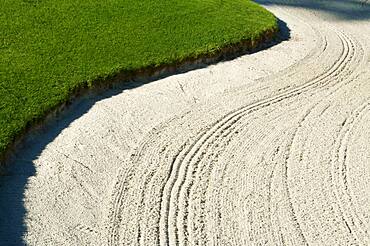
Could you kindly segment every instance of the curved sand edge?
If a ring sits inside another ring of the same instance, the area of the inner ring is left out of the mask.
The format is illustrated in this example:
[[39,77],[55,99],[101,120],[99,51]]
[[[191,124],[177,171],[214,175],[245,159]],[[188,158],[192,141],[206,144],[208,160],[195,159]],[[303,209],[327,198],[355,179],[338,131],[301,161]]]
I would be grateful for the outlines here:
[[12,154],[22,145],[22,142],[28,134],[32,134],[33,131],[38,130],[55,119],[58,115],[69,112],[67,111],[71,104],[75,104],[82,100],[87,96],[89,97],[100,94],[107,90],[117,87],[123,87],[126,83],[129,87],[131,81],[140,81],[140,83],[147,83],[176,74],[187,72],[192,70],[206,67],[219,62],[234,59],[242,55],[253,53],[272,46],[288,38],[285,33],[280,33],[278,29],[272,29],[267,31],[255,40],[241,40],[240,42],[228,45],[211,53],[199,55],[194,57],[191,56],[178,62],[156,66],[145,67],[137,70],[123,71],[110,77],[97,79],[91,82],[85,82],[80,86],[70,92],[68,99],[64,102],[56,107],[51,109],[45,114],[43,118],[37,119],[27,125],[27,127],[14,139],[13,143],[9,145],[5,151],[0,153],[0,166],[4,165]]

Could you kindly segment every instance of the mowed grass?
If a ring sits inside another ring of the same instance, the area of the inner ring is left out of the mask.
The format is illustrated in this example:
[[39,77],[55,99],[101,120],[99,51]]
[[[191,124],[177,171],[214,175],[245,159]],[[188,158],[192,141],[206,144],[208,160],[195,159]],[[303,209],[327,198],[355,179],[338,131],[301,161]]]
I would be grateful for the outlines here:
[[90,85],[95,79],[108,77],[123,71],[130,71],[149,66],[168,64],[215,51],[244,39],[256,40],[264,33],[277,28],[277,22],[273,15],[252,1],[244,0],[104,0],[1,0],[0,11],[0,154],[6,150],[18,135],[22,133],[30,123],[43,118],[46,113],[68,99],[73,90],[86,84]]

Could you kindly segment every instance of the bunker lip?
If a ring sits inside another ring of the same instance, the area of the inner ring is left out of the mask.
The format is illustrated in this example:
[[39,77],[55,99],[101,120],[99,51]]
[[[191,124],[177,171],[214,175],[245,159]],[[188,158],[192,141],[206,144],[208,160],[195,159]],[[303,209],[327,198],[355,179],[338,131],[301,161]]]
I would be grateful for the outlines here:
[[42,128],[42,126],[65,110],[73,103],[82,97],[97,94],[132,81],[139,81],[143,83],[148,83],[166,77],[200,68],[223,61],[231,60],[243,55],[253,53],[265,49],[289,38],[286,25],[281,20],[277,20],[280,26],[267,31],[254,40],[245,39],[233,44],[229,44],[222,48],[205,54],[201,54],[168,64],[162,64],[158,66],[150,66],[134,70],[125,70],[121,71],[116,74],[102,78],[98,78],[91,82],[86,81],[80,86],[71,91],[66,101],[46,112],[43,118],[36,119],[28,123],[26,127],[15,138],[12,142],[0,155],[0,175],[2,172],[2,168],[7,162],[16,149],[22,146],[22,142],[27,135],[33,131]]

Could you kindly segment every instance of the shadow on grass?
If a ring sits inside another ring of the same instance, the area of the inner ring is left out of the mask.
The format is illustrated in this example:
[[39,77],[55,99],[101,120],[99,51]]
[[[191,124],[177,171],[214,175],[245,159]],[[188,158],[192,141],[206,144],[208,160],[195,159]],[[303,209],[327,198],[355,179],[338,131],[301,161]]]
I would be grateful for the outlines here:
[[[138,81],[125,82],[119,85],[115,85],[115,88],[99,93],[93,93],[80,98],[74,102],[65,110],[52,120],[48,120],[41,129],[34,130],[23,140],[21,144],[9,159],[7,165],[4,167],[0,176],[0,245],[25,245],[24,237],[27,231],[24,221],[26,214],[26,210],[24,206],[25,194],[27,187],[28,180],[36,175],[36,168],[34,162],[41,154],[48,144],[54,140],[58,135],[74,121],[89,111],[90,108],[98,101],[111,97],[120,93],[125,90],[129,90],[158,79],[185,72],[192,70],[206,67],[211,64],[195,64],[181,69],[171,74],[163,74],[155,78]],[[279,20],[280,32],[274,40],[269,43],[265,44],[255,51],[268,48],[277,44],[290,38],[290,31],[285,22]],[[221,59],[223,61],[233,59],[243,54],[238,54]],[[37,197],[32,197],[32,199],[37,199]]]
[[295,1],[287,0],[257,0],[256,2],[267,6],[270,5],[274,5],[287,6],[301,8],[311,9],[311,10],[323,12],[337,19],[348,20],[370,20],[370,0],[299,0]]

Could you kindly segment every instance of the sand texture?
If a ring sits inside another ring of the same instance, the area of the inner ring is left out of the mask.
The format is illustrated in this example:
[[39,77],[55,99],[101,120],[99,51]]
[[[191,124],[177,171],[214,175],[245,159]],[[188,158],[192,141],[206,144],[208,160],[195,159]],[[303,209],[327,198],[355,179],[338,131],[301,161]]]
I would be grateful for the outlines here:
[[133,83],[126,88],[83,99],[57,120],[38,132],[29,136],[24,145],[14,156],[0,184],[0,240],[6,245],[18,245],[22,242],[32,245],[370,245],[370,7],[353,1],[316,1],[303,1],[287,1],[261,2],[290,28],[290,39],[265,50],[229,61],[169,77],[146,84]]

